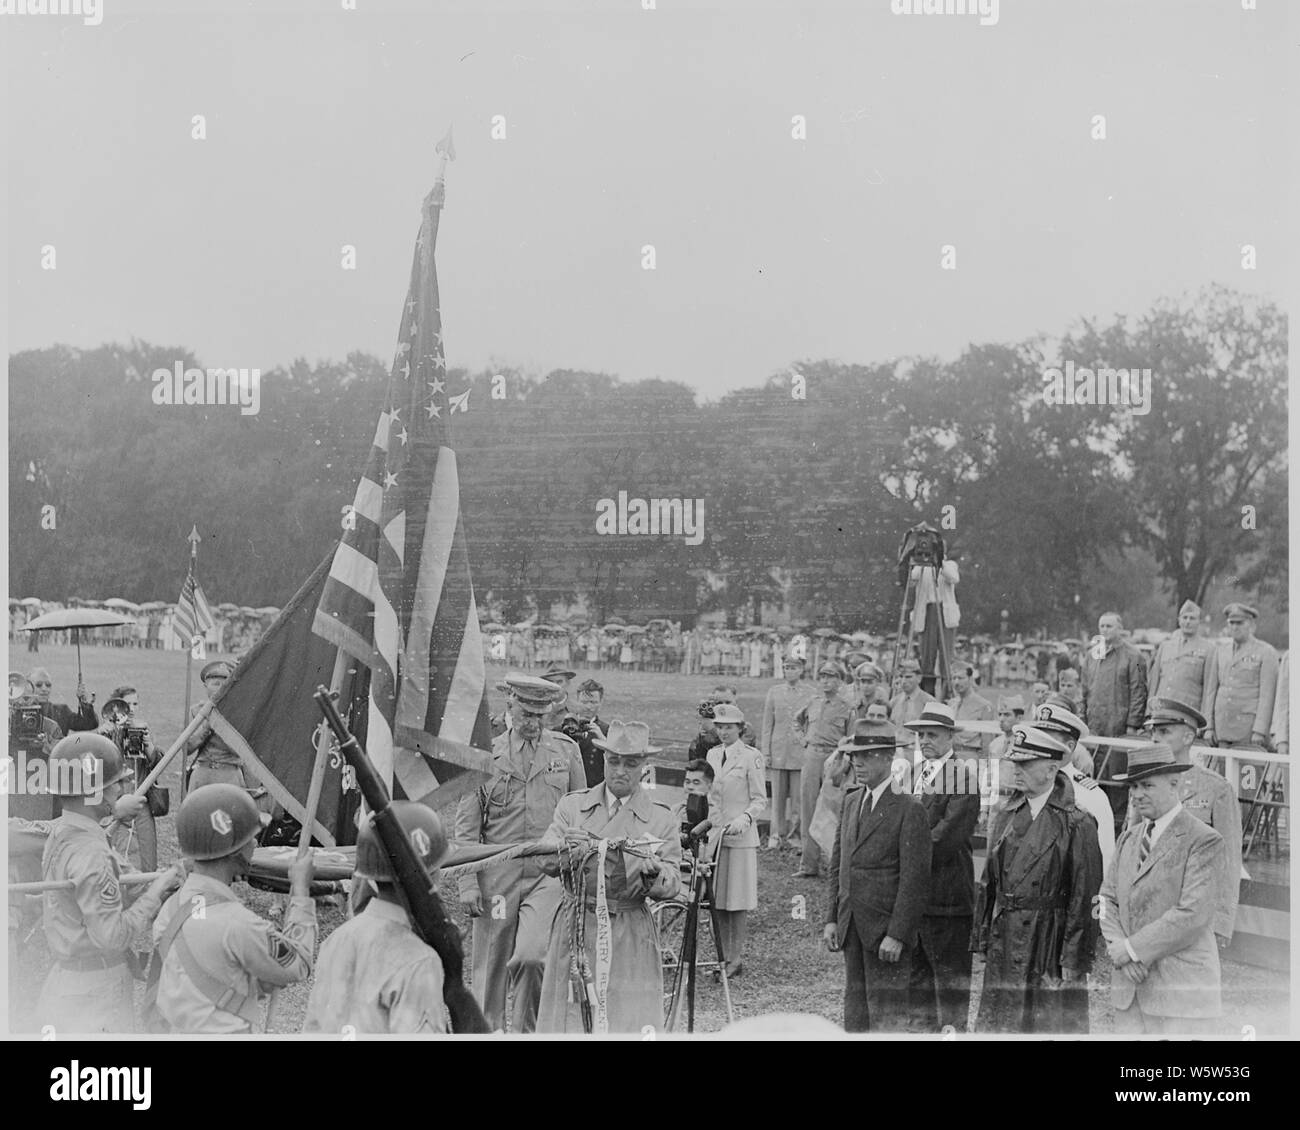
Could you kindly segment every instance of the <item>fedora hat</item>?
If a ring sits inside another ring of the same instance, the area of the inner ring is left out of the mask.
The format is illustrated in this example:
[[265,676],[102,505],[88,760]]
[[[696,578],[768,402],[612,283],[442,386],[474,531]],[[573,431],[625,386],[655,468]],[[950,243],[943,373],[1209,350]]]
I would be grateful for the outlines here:
[[915,731],[931,728],[940,728],[952,731],[956,729],[956,722],[954,712],[945,704],[937,702],[927,702],[921,713],[916,719],[902,724],[904,728]]
[[1125,774],[1114,774],[1113,779],[1117,782],[1129,784],[1155,775],[1186,772],[1192,768],[1191,764],[1177,761],[1171,747],[1165,743],[1155,742],[1128,751],[1128,762]]
[[896,732],[890,724],[863,720],[859,720],[854,726],[852,733],[841,740],[837,746],[837,752],[853,753],[884,753],[893,754],[900,746]]
[[603,739],[593,738],[592,744],[611,753],[623,756],[644,756],[661,751],[659,747],[649,745],[650,730],[647,724],[635,721],[625,723],[620,720],[611,720],[607,734]]

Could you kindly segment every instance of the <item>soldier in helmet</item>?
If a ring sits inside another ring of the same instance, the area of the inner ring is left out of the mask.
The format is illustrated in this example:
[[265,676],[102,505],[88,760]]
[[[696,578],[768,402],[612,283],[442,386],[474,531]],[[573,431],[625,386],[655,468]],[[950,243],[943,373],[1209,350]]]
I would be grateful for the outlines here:
[[130,773],[115,743],[102,735],[80,731],[58,741],[49,758],[51,791],[62,800],[62,814],[55,820],[42,857],[42,879],[47,882],[73,881],[73,888],[46,891],[43,912],[44,931],[53,961],[36,1006],[37,1023],[61,1033],[121,1033],[134,1031],[132,976],[127,957],[133,941],[146,933],[167,894],[179,886],[184,872],[175,866],[154,881],[128,908],[124,907],[119,863],[99,822],[113,813],[125,817],[145,804],[144,797],[124,797]]
[[[540,840],[549,827],[559,800],[568,793],[586,788],[586,778],[578,746],[570,738],[542,727],[560,688],[544,679],[524,675],[506,678],[511,694],[511,730],[494,738],[490,781],[459,801],[455,836],[458,841],[507,844]],[[544,875],[539,857],[516,859],[481,872],[459,878],[459,902],[473,919],[472,986],[491,1028],[503,1027],[508,990],[514,989],[511,1030],[529,1032],[535,1027],[548,939],[561,899],[560,879]]]
[[[332,933],[321,946],[316,975],[307,1008],[304,1031],[340,1032],[347,1026],[362,1034],[437,1034],[451,1031],[443,996],[444,971],[439,954],[414,932],[382,840],[370,817],[358,833],[354,879],[367,883],[374,894],[359,912]],[[433,881],[437,883],[438,868],[450,849],[438,815],[422,804],[395,800],[393,810]]]
[[219,783],[200,787],[187,795],[177,815],[176,828],[180,849],[193,868],[181,889],[164,905],[153,930],[161,969],[157,990],[157,1011],[176,1033],[249,1034],[259,1022],[258,998],[271,988],[306,980],[311,974],[317,931],[315,905],[309,893],[313,868],[310,852],[289,865],[290,899],[283,926],[278,929],[244,906],[229,888],[248,871],[263,818],[247,792],[236,785]]

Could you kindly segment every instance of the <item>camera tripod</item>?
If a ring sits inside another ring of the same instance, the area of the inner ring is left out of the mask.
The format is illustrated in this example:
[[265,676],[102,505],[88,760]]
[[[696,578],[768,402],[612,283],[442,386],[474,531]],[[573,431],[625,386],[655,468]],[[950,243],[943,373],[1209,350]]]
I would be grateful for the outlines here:
[[900,613],[891,678],[896,677],[902,657],[910,657],[916,633],[913,624],[913,617],[908,615],[910,601],[914,601],[922,580],[928,572],[935,596],[934,604],[937,622],[938,644],[937,656],[944,692],[943,696],[935,694],[936,684],[940,680],[934,671],[922,671],[921,688],[943,702],[952,688],[952,658],[949,651],[943,614],[942,601],[939,597],[939,565],[932,563],[916,565],[921,571],[920,577],[912,578],[911,571],[914,563],[909,560]]
[[[716,969],[722,986],[728,1023],[735,1021],[726,969],[726,959],[711,902],[707,896],[708,883],[715,867],[716,851],[713,858],[706,858],[707,844],[701,843],[688,855],[690,876],[689,892],[685,902],[675,900],[657,904],[652,913],[659,937],[663,966],[667,980],[665,1008],[666,1031],[673,1032],[679,1022],[684,997],[687,1015],[686,1032],[694,1032],[697,969]],[[699,919],[707,911],[717,957],[716,962],[698,960]]]

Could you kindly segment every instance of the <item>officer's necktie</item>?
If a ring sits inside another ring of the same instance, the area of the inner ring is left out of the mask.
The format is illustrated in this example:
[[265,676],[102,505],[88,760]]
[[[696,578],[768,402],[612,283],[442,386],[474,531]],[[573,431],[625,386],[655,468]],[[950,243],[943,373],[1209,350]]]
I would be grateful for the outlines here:
[[1150,852],[1152,840],[1152,835],[1154,827],[1154,821],[1145,821],[1144,829],[1140,845],[1138,863],[1140,867],[1144,864]]
[[612,800],[610,807],[610,817],[611,821],[617,815],[621,808],[622,802],[620,798],[614,797]]

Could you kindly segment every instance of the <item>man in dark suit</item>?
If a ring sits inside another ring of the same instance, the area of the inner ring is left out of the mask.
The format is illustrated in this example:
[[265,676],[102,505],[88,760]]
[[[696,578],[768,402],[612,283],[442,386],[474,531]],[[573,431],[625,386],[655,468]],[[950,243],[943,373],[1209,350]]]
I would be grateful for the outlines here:
[[42,667],[36,667],[30,672],[29,679],[40,704],[43,717],[52,720],[59,728],[61,736],[74,731],[94,730],[99,724],[93,702],[79,676],[76,693],[79,702],[76,710],[63,703],[51,702],[52,680],[48,670]]
[[918,736],[922,758],[913,771],[913,795],[920,801],[929,823],[931,847],[930,895],[920,926],[920,939],[912,958],[910,988],[912,1025],[918,1031],[935,1032],[950,1024],[958,1033],[967,1031],[972,960],[969,944],[974,912],[974,869],[971,842],[981,808],[976,757],[954,755],[955,713],[948,705],[930,701],[919,718],[903,725]]
[[851,755],[857,786],[846,794],[829,869],[835,885],[829,903],[823,938],[831,951],[844,951],[846,966],[844,1025],[848,1032],[901,1031],[908,1029],[911,966],[930,886],[931,847],[928,817],[918,801],[896,783],[891,772],[898,742],[891,725],[861,721],[839,747]]
[[1179,762],[1169,744],[1155,743],[1129,751],[1127,771],[1115,778],[1128,786],[1139,822],[1122,833],[1100,891],[1099,922],[1113,964],[1112,987],[1116,1034],[1214,1035],[1221,1014],[1220,963],[1213,929],[1227,860],[1222,835],[1185,809],[1180,798],[1180,775],[1190,771],[1190,763]]

